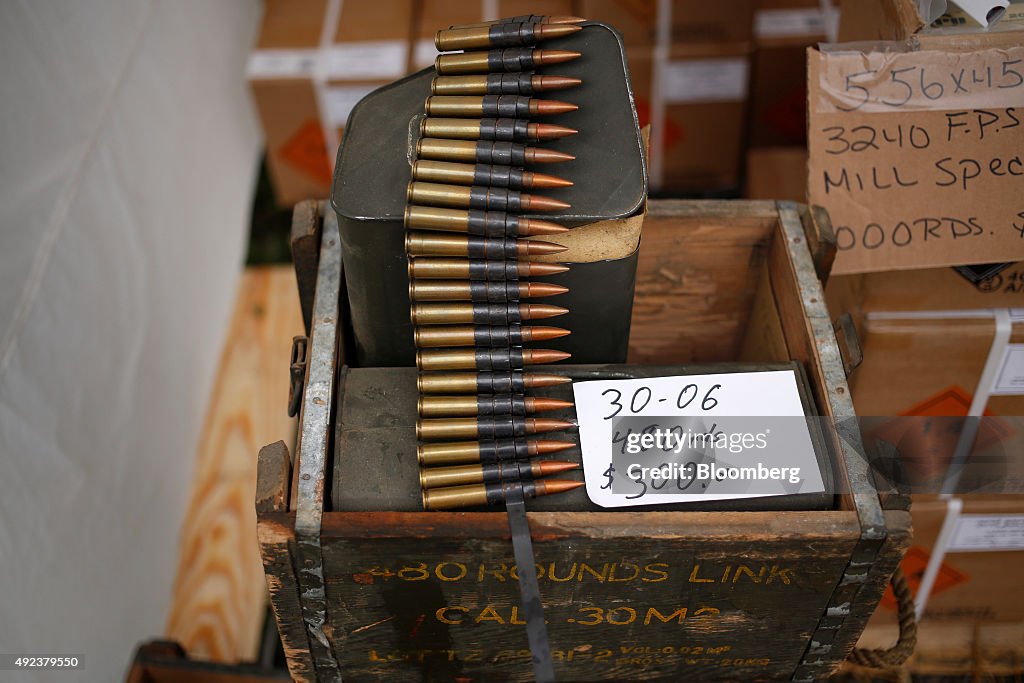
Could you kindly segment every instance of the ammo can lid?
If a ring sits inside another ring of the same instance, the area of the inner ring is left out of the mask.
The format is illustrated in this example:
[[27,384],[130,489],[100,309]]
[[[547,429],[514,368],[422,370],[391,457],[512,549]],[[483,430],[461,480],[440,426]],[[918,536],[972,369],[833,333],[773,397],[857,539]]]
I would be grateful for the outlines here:
[[[537,192],[570,203],[571,209],[543,214],[570,226],[629,217],[641,210],[648,190],[643,148],[621,36],[609,26],[590,21],[569,37],[543,42],[542,49],[569,49],[583,53],[576,61],[539,68],[537,73],[581,77],[583,84],[567,90],[543,93],[539,97],[574,102],[581,108],[575,112],[535,119],[573,127],[580,133],[559,140],[529,143],[574,154],[576,161],[538,166],[534,169],[572,180],[575,186],[557,190],[545,189]],[[421,117],[435,71],[431,67],[369,93],[355,107],[349,116],[338,155],[331,196],[333,207],[341,219],[364,222],[401,221],[406,203],[406,188],[410,178],[410,152],[419,136],[411,122]]]

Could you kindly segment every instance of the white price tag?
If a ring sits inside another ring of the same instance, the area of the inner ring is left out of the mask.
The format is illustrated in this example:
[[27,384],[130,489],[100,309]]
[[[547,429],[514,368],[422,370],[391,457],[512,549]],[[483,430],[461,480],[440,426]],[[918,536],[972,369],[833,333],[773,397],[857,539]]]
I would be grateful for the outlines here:
[[998,515],[964,514],[959,517],[955,532],[946,551],[950,552],[993,551],[1005,551],[1024,550],[1024,514]]
[[577,382],[573,384],[587,492],[592,501],[603,508],[745,498],[825,491],[795,376],[793,371],[752,372]]

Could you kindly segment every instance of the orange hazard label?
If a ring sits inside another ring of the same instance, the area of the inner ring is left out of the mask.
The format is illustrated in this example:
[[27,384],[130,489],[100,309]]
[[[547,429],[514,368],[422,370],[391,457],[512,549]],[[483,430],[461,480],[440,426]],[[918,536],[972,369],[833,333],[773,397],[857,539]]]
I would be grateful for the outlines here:
[[318,120],[312,119],[301,126],[296,133],[279,148],[278,152],[282,159],[314,180],[327,187],[331,185],[331,172],[324,137]]
[[[919,546],[912,546],[907,552],[900,565],[913,595],[916,596],[929,561],[930,555],[925,549]],[[944,561],[940,567],[930,594],[933,596],[970,580],[968,575],[952,567]],[[880,603],[884,607],[891,610],[897,610],[897,602],[892,587],[888,586]]]

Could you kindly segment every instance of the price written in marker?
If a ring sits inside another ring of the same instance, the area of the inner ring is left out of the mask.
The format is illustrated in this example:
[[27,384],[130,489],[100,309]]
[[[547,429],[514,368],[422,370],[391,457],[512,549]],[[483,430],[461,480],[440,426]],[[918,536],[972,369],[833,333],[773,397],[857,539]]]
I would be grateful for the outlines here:
[[605,507],[664,504],[820,492],[825,488],[808,429],[794,371],[788,370],[577,382],[573,384],[588,497],[596,504]]

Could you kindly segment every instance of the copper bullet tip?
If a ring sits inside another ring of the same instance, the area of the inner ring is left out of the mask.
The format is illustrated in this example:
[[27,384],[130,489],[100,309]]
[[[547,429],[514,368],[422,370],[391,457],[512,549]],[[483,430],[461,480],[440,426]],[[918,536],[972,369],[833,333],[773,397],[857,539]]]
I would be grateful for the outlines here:
[[570,449],[575,447],[575,443],[569,441],[537,440],[528,443],[528,452],[530,456],[554,453]]
[[572,402],[546,397],[527,397],[525,400],[533,412],[542,412],[567,409],[575,406]]
[[577,78],[561,76],[543,75],[545,76],[534,76],[531,83],[534,90],[540,92],[566,89],[578,86],[582,84],[582,80]]
[[533,129],[536,139],[543,140],[548,140],[560,138],[577,134],[578,130],[555,124],[538,123],[529,125]]
[[558,188],[569,187],[575,185],[572,181],[551,175],[547,174],[531,172],[527,172],[525,180],[527,186],[535,188]]
[[538,495],[547,495],[565,492],[584,486],[584,482],[565,480],[544,480],[536,482],[538,490]]
[[[562,210],[571,208],[571,205],[563,201],[544,196],[532,195],[525,195],[526,208],[529,210],[552,211]],[[568,231],[568,228],[541,220],[533,219],[528,219],[531,224],[538,224],[536,227],[542,226],[546,229],[542,232],[535,232],[532,234],[554,234]]]
[[542,115],[552,115],[573,112],[579,109],[578,105],[572,103],[555,100],[543,100],[533,99],[530,104],[531,114]]
[[538,388],[561,385],[571,382],[571,378],[560,375],[533,373],[526,373],[524,377],[526,386],[530,388]]
[[576,160],[575,156],[569,153],[543,148],[527,147],[525,156],[528,163],[556,163]]
[[548,326],[533,326],[522,328],[523,336],[525,341],[543,341],[568,336],[572,332],[562,328]]
[[530,364],[541,364],[557,362],[569,358],[571,354],[561,351],[546,349],[526,349],[523,351],[524,359]]
[[574,60],[582,56],[582,53],[576,51],[558,50],[540,50],[535,52],[535,60],[543,65],[562,63]]
[[556,264],[533,262],[527,262],[525,274],[519,271],[527,277],[559,274],[569,270],[568,266],[560,264]]
[[[569,228],[548,221],[537,219],[520,219],[520,228],[521,234],[528,235],[543,235],[558,234],[568,232]],[[567,208],[569,205],[561,206],[557,206],[553,204],[545,203],[539,205],[534,203],[532,199],[526,204],[526,208],[532,210],[555,210],[561,208]],[[554,203],[557,200],[547,200]],[[536,198],[542,200],[547,198]],[[559,201],[558,204],[564,204]]]
[[526,304],[521,306],[525,306],[526,310],[521,312],[524,318],[528,320],[532,320],[555,317],[566,314],[569,310],[561,307],[543,304]]
[[561,24],[554,24],[550,23],[542,24],[539,28],[539,37],[543,39],[556,38],[568,35],[582,30],[582,27],[567,23]]
[[520,245],[522,254],[525,250],[525,255],[548,255],[560,253],[568,250],[568,248],[555,243],[532,240],[523,240]]
[[540,461],[535,463],[534,472],[534,476],[538,476],[542,477],[573,470],[580,468],[578,463],[562,461]]
[[546,23],[549,24],[577,24],[585,22],[586,18],[564,15],[562,16],[551,16],[547,18]]
[[531,418],[526,420],[526,427],[528,432],[532,429],[533,433],[559,431],[576,427],[575,423],[563,420],[547,418]]
[[537,283],[531,282],[525,284],[525,296],[529,298],[543,297],[560,295],[569,291],[568,288],[558,285],[546,283]]

